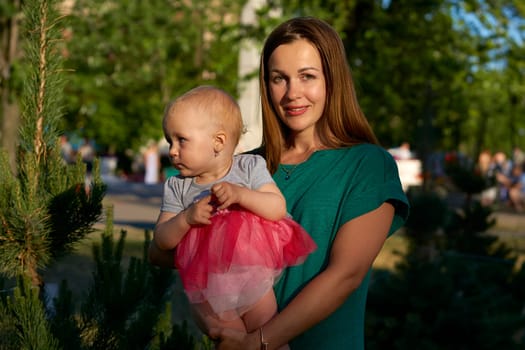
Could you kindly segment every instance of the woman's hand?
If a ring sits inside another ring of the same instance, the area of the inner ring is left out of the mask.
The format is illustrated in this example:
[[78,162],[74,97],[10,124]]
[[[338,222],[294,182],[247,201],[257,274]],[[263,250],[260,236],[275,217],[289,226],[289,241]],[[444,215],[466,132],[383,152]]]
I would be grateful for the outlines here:
[[213,340],[216,345],[216,350],[258,350],[260,346],[260,342],[255,333],[246,333],[238,330],[227,328],[212,328],[209,333],[209,337]]

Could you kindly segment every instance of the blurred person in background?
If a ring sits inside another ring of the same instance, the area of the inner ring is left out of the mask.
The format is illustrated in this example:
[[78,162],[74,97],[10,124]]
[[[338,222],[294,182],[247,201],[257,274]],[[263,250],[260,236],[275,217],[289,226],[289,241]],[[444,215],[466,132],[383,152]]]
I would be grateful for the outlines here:
[[157,184],[160,179],[160,170],[161,166],[159,150],[157,143],[153,140],[149,140],[147,146],[143,153],[144,173],[144,184]]

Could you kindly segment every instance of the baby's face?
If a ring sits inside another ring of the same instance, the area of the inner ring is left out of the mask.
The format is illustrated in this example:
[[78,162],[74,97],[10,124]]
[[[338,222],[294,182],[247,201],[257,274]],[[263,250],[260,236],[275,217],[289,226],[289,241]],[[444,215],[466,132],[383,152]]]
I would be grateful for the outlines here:
[[215,156],[214,141],[215,125],[209,121],[209,118],[191,104],[185,103],[173,105],[165,118],[163,124],[165,136],[170,146],[169,151],[169,155],[172,163],[180,172],[182,176],[197,176],[207,171]]

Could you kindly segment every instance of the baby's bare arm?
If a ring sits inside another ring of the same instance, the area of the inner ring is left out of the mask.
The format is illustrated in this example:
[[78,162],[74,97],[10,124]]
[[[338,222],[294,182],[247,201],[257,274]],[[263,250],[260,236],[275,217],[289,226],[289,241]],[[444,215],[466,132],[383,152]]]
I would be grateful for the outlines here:
[[234,204],[237,204],[245,209],[250,211],[257,215],[269,220],[278,220],[286,217],[286,205],[284,197],[276,185],[272,183],[264,185],[255,191],[242,186],[226,182],[222,182],[214,185],[211,189],[212,193],[216,198],[219,205],[217,209],[224,209]]
[[154,236],[153,238],[158,248],[162,250],[169,250],[173,249],[177,246],[192,225],[205,225],[210,223],[210,218],[214,209],[210,204],[211,196],[206,196],[186,209],[178,213],[165,212],[161,212],[158,218],[154,231]]

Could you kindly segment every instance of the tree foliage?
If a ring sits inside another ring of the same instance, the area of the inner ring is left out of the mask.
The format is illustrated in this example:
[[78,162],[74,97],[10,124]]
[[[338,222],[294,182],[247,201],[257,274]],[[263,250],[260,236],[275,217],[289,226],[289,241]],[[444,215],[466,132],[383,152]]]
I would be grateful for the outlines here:
[[102,243],[93,245],[93,254],[95,261],[95,270],[92,277],[92,285],[82,303],[78,325],[83,348],[104,349],[146,349],[156,335],[156,331],[170,333],[172,328],[157,328],[157,324],[163,320],[158,316],[163,313],[170,296],[170,287],[173,282],[173,272],[168,269],[160,269],[149,264],[147,257],[147,251],[150,240],[147,232],[143,248],[143,255],[141,259],[131,257],[127,270],[122,266],[123,250],[125,241],[126,231],[121,231],[119,240],[115,243],[113,239],[114,232],[110,222],[102,235]]
[[73,281],[63,280],[56,296],[49,296],[33,286],[29,280],[21,278],[11,295],[0,294],[0,348],[6,350],[17,349],[38,349],[49,350],[68,349],[141,350],[145,349],[156,350],[178,349],[185,350],[204,350],[213,348],[212,342],[204,336],[200,339],[189,328],[184,320],[180,325],[172,320],[171,300],[174,277],[173,270],[152,266],[147,259],[147,253],[150,241],[149,232],[145,232],[142,257],[130,257],[126,268],[124,264],[123,250],[125,242],[126,232],[121,230],[119,240],[114,240],[115,233],[112,222],[112,209],[108,208],[106,226],[101,236],[101,241],[93,244],[93,254],[95,265],[88,291],[77,300],[67,285]]
[[524,83],[525,72],[523,60],[525,37],[525,7],[521,1],[511,0],[494,2],[481,0],[462,1],[444,0],[420,1],[401,0],[381,1],[360,0],[336,2],[282,0],[286,17],[298,15],[313,15],[323,18],[333,25],[342,35],[356,82],[362,106],[383,144],[389,147],[405,141],[412,142],[422,158],[431,151],[458,149],[475,157],[482,147],[509,152],[513,145],[524,147],[525,119],[519,117],[525,113]]
[[241,6],[235,1],[225,1],[218,3],[206,0],[195,2],[167,1],[156,0],[147,2],[135,0],[109,2],[102,0],[78,0],[71,11],[67,29],[66,65],[72,69],[71,82],[65,91],[68,98],[67,129],[77,130],[94,139],[103,146],[120,151],[130,148],[135,150],[149,138],[160,139],[162,135],[161,122],[164,105],[176,96],[198,84],[217,84],[236,96],[236,79],[238,46],[238,16]]
[[97,175],[90,189],[86,191],[84,181],[85,170],[80,162],[73,166],[66,165],[61,158],[58,142],[59,122],[63,112],[61,94],[64,82],[60,62],[60,57],[57,53],[59,38],[59,16],[55,1],[35,1],[24,2],[25,50],[25,77],[24,92],[21,98],[22,118],[19,136],[16,173],[11,170],[6,149],[0,149],[0,245],[0,273],[9,277],[24,276],[30,279],[34,285],[39,286],[43,283],[39,270],[45,267],[55,258],[71,250],[74,244],[84,237],[98,220],[102,207],[101,202],[106,188]]
[[[127,0],[114,2],[77,0],[68,11],[67,27],[62,33],[65,43],[61,50],[70,73],[70,82],[64,90],[67,101],[66,118],[61,127],[93,138],[106,150],[137,149],[147,138],[161,138],[160,121],[164,105],[169,99],[198,84],[207,83],[219,85],[236,96],[240,78],[237,68],[238,52],[243,38],[253,38],[261,44],[269,30],[284,18],[300,15],[314,15],[327,20],[340,32],[345,42],[362,106],[383,144],[388,147],[409,140],[421,155],[438,150],[458,149],[475,157],[484,148],[509,152],[514,145],[524,147],[525,122],[524,79],[525,7],[520,0],[489,1],[483,0],[434,0],[430,1],[376,0],[318,1],[275,0],[259,10],[258,25],[249,28],[238,24],[243,2],[228,0],[218,4],[210,0],[192,2]],[[7,21],[16,17],[16,1],[9,1],[0,14]],[[16,89],[9,96],[17,98]]]
[[0,301],[0,311],[2,311],[2,320],[0,323],[0,344],[2,349],[32,349],[55,350],[61,349],[58,341],[52,332],[48,321],[45,308],[40,297],[40,289],[32,285],[32,282],[26,278],[20,278],[18,285],[15,289],[13,294]]
[[[522,349],[525,341],[523,334],[525,319],[523,312],[525,270],[516,253],[497,237],[486,232],[495,223],[490,208],[483,206],[471,196],[473,189],[470,181],[462,181],[470,168],[464,168],[465,172],[456,183],[465,200],[459,207],[452,207],[448,199],[435,192],[411,192],[411,213],[403,232],[408,241],[408,250],[393,271],[376,271],[370,289],[367,314],[367,344],[369,349],[382,349],[386,347],[396,349],[419,349],[428,350],[448,348],[459,349]],[[447,169],[458,174],[457,166]],[[470,176],[475,179],[476,174],[471,171]]]
[[8,0],[0,3],[0,146],[8,150],[9,160],[12,169],[14,169],[16,161],[15,156],[16,147],[18,143],[16,131],[19,125],[20,113],[18,106],[18,96],[20,96],[21,87],[20,68],[17,63],[21,53],[19,36],[21,20],[21,0]]

